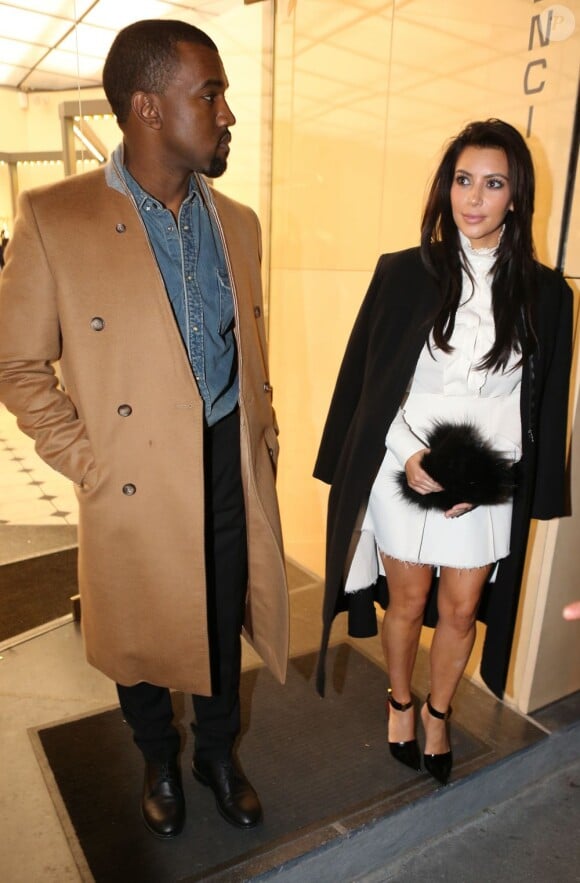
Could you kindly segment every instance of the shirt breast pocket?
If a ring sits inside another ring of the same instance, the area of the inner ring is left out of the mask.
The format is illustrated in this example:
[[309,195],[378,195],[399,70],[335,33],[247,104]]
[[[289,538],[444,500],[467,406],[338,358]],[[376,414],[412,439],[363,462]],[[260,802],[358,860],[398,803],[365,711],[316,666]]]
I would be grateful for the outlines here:
[[219,332],[221,336],[225,336],[233,327],[235,314],[234,309],[233,296],[229,278],[227,272],[217,270],[217,279],[219,298]]

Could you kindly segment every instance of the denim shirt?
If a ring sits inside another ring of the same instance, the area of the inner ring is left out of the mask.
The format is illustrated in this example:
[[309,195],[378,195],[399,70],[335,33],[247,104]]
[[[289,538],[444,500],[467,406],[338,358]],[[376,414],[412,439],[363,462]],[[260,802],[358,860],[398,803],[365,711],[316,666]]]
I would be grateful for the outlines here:
[[189,359],[203,401],[206,424],[211,426],[233,411],[238,401],[237,355],[234,328],[235,319],[233,297],[220,235],[213,222],[208,208],[192,174],[189,191],[180,208],[177,224],[172,212],[143,190],[123,165],[123,175],[145,225]]

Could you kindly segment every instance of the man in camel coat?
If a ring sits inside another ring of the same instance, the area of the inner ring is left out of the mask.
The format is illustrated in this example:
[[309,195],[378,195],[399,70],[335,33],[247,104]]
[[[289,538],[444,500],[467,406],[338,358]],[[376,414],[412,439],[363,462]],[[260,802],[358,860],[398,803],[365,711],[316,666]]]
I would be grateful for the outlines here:
[[[150,19],[122,29],[111,47],[103,73],[104,87],[124,137],[105,168],[23,194],[0,285],[0,399],[12,411],[44,460],[75,483],[79,501],[79,582],[87,659],[117,683],[121,706],[146,763],[141,809],[146,826],[158,837],[174,837],[183,827],[185,811],[178,758],[179,736],[174,724],[169,688],[192,693],[195,713],[194,777],[213,790],[220,813],[236,827],[254,827],[262,818],[261,806],[233,751],[240,724],[239,695],[241,629],[280,682],[285,678],[288,649],[288,600],[275,480],[278,441],[268,373],[260,271],[261,242],[259,224],[253,211],[212,190],[205,181],[225,172],[234,117],[226,101],[227,79],[216,46],[203,31],[182,22]],[[52,366],[59,361],[62,386]]]

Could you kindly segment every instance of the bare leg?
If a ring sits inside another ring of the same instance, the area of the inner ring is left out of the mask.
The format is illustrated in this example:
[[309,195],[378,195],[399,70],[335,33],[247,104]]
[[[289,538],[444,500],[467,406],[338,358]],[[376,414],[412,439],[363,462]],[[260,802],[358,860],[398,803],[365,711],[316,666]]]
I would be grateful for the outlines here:
[[[469,569],[441,568],[438,596],[438,621],[430,652],[431,692],[431,705],[439,711],[446,712],[451,704],[459,682],[463,674],[474,643],[476,614],[483,588],[491,570],[491,564],[480,568]],[[421,716],[426,734],[425,754],[441,754],[449,750],[445,721],[439,720],[430,715],[425,704],[421,712]]]
[[[417,652],[426,601],[432,579],[432,567],[406,563],[381,555],[389,588],[389,605],[385,613],[382,626],[382,644],[393,696],[400,703],[407,703],[411,697],[411,678]],[[409,712],[398,712],[390,706],[388,740],[392,742],[408,741],[414,739],[414,716]]]

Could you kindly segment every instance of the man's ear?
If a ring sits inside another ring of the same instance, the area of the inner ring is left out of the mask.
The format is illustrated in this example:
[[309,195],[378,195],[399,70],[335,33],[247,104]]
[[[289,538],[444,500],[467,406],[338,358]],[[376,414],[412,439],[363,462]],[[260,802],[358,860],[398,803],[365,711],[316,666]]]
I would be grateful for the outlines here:
[[136,91],[131,98],[131,105],[133,113],[139,121],[148,127],[153,129],[157,129],[161,128],[161,118],[158,105],[155,94],[141,91]]

